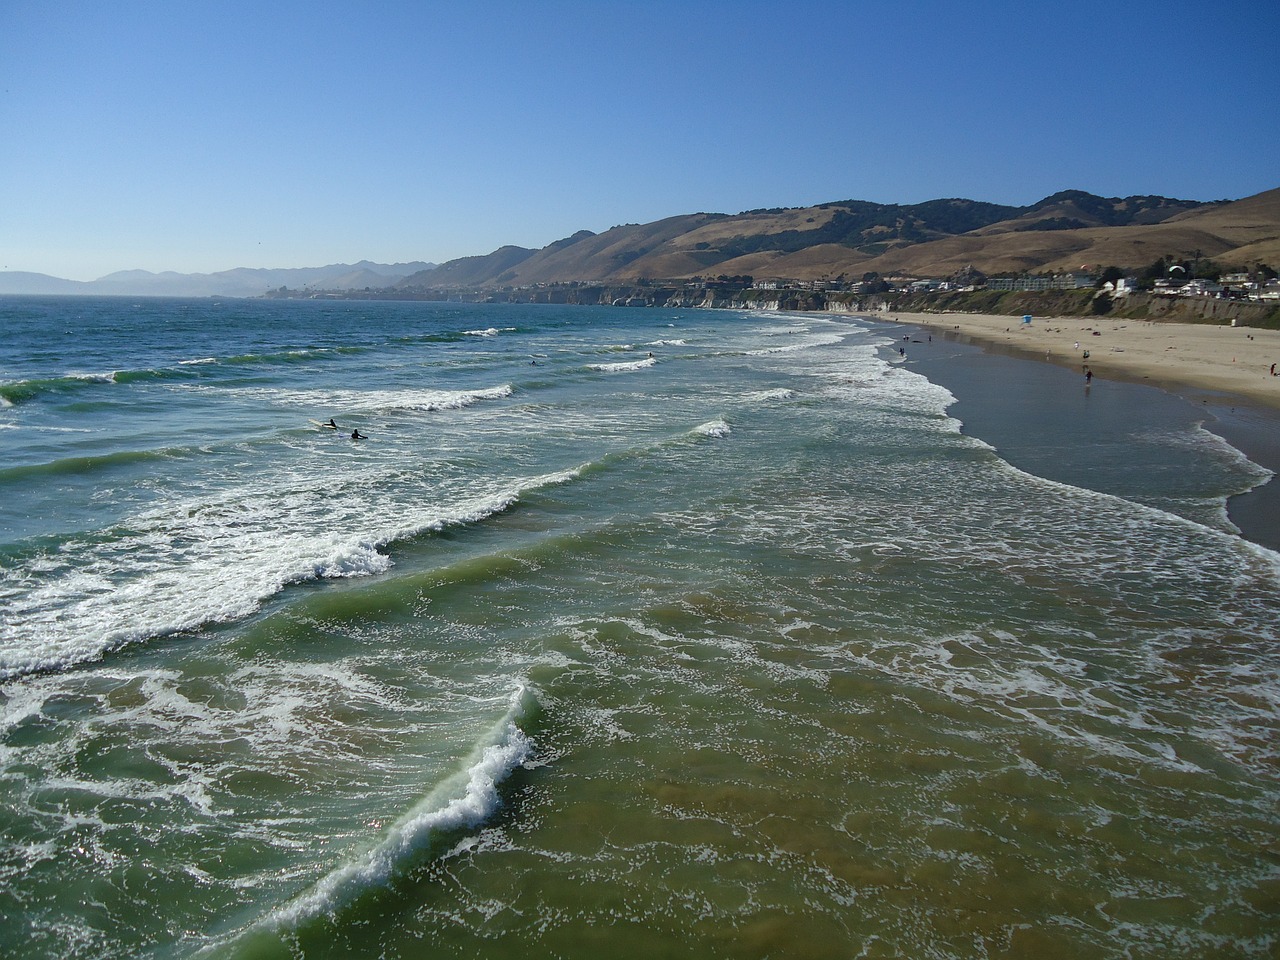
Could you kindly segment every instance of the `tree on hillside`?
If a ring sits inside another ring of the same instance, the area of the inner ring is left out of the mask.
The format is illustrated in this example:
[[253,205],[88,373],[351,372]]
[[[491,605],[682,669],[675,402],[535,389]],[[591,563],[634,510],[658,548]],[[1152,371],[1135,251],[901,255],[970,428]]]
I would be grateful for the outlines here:
[[1170,260],[1162,256],[1138,274],[1138,285],[1140,289],[1149,290],[1153,287],[1155,280],[1165,278],[1171,265]]
[[1109,282],[1113,284],[1127,275],[1125,271],[1115,266],[1108,266],[1101,274],[1096,285],[1099,289]]
[[864,292],[869,293],[881,293],[886,292],[891,289],[890,285],[880,277],[880,274],[876,272],[865,272],[862,277],[862,282],[864,285]]
[[1192,275],[1196,278],[1210,280],[1215,282],[1219,280],[1224,272],[1221,266],[1212,260],[1206,259],[1197,259],[1195,263]]

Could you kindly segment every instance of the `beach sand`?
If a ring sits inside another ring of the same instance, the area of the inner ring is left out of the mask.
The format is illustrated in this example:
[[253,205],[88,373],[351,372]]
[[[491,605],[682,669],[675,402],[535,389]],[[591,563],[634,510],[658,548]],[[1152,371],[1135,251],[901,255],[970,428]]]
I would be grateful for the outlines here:
[[[1129,491],[1108,487],[1106,459],[1129,456],[1123,430],[1112,437],[1109,425],[1138,422],[1146,424],[1190,418],[1228,441],[1255,462],[1280,475],[1280,377],[1270,376],[1270,364],[1280,364],[1280,331],[1151,322],[1056,318],[1022,324],[1019,318],[983,315],[894,313],[891,318],[917,328],[908,335],[906,360],[958,397],[951,412],[965,423],[965,431],[995,445],[1008,460],[1038,475],[1123,496]],[[1228,514],[1247,539],[1280,551],[1280,480],[1273,480],[1228,500]],[[1095,373],[1092,388],[1087,390],[1083,374],[1086,365]]]
[[1074,367],[1083,374],[1086,364],[1096,377],[1148,381],[1196,400],[1198,392],[1236,396],[1280,411],[1280,376],[1271,376],[1272,364],[1280,371],[1280,331],[1215,325],[1072,317],[1036,317],[1028,324],[1017,317],[969,314],[925,314],[893,313],[891,318],[934,330],[955,332],[976,342],[1005,346],[1027,355]]

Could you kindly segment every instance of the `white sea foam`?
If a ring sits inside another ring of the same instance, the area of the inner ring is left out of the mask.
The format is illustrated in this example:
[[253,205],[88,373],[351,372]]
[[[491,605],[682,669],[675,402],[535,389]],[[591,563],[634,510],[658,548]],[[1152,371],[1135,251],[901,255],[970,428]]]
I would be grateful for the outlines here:
[[718,418],[702,424],[694,428],[693,433],[712,438],[724,438],[731,434],[731,428],[727,422],[722,418]]
[[469,390],[442,391],[438,390],[389,390],[359,391],[267,390],[255,389],[240,391],[244,395],[258,397],[275,405],[301,408],[309,410],[330,410],[391,413],[399,411],[427,412],[462,409],[483,401],[501,399],[511,396],[514,391],[510,383],[496,386]]
[[646,346],[656,346],[660,347],[665,346],[686,346],[689,342],[684,339],[661,339],[647,343]]
[[438,490],[431,498],[408,497],[391,472],[379,482],[366,475],[315,481],[299,489],[293,475],[278,477],[272,486],[256,490],[234,488],[213,500],[178,500],[141,512],[104,538],[70,539],[57,551],[33,557],[23,569],[0,569],[0,606],[6,613],[0,628],[0,679],[94,660],[118,646],[245,617],[292,582],[377,575],[390,569],[393,560],[383,550],[390,543],[453,527],[477,523],[510,509],[524,493],[573,481],[581,475],[581,466],[541,475]]
[[765,340],[785,340],[780,343],[773,343],[747,350],[745,355],[756,357],[803,352],[817,347],[828,346],[840,343],[852,332],[849,328],[818,318],[812,318],[803,326],[792,324],[787,326],[765,327],[755,331],[756,335]]
[[179,365],[199,365],[214,364],[218,363],[217,358],[211,357],[204,358],[183,360],[179,361]]
[[0,601],[8,614],[0,632],[0,679],[37,670],[58,669],[95,658],[120,645],[198,627],[207,622],[233,620],[247,615],[290,582],[313,578],[363,576],[387,570],[392,562],[370,542],[336,533],[317,536],[276,526],[253,530],[210,515],[181,527],[173,516],[143,518],[136,529],[107,544],[67,542],[58,558],[50,557],[37,585],[30,589],[15,575],[0,580]]
[[589,369],[602,372],[626,372],[639,370],[654,366],[657,358],[647,357],[637,361],[600,364],[589,365]]
[[87,372],[73,371],[66,374],[66,378],[88,382],[97,383],[116,383],[117,371],[107,372]]
[[758,402],[792,399],[797,396],[796,390],[788,388],[776,388],[768,390],[755,392],[747,395],[745,399],[749,401]]
[[883,410],[892,417],[903,412],[933,420],[939,429],[958,434],[961,427],[960,421],[946,416],[947,409],[956,402],[956,397],[946,388],[909,369],[891,364],[878,355],[878,348],[891,341],[883,340],[848,347],[838,362],[825,361],[800,369],[801,373],[825,381],[824,390],[828,396],[856,402],[859,406]]
[[[358,661],[292,662],[273,657],[256,660],[210,682],[176,669],[156,668],[138,671],[103,666],[90,673],[45,674],[8,685],[0,709],[0,734],[5,736],[31,720],[41,721],[51,704],[69,698],[83,703],[89,720],[66,724],[59,741],[11,749],[0,743],[0,762],[40,762],[51,771],[43,781],[46,788],[95,796],[161,803],[178,800],[201,817],[227,817],[235,822],[234,830],[261,830],[261,824],[239,823],[228,804],[233,796],[220,781],[223,762],[235,768],[241,759],[216,760],[216,746],[240,741],[252,746],[253,753],[290,761],[366,764],[364,721],[352,725],[350,713],[334,714],[327,706],[336,703],[353,710],[413,710],[396,686],[371,677]],[[121,773],[113,777],[86,776],[71,758],[103,738],[110,740],[127,731],[129,741],[167,769],[169,776]],[[207,760],[192,762],[179,758],[183,750],[204,744]],[[162,745],[180,747],[176,750],[151,748]]]
[[[1085,747],[1098,754],[1188,772],[1206,773],[1201,766],[1177,754],[1166,741],[1181,734],[1158,717],[1178,708],[1170,699],[1153,711],[1153,703],[1116,696],[1116,690],[1104,680],[1092,680],[1098,638],[1053,638],[1051,643],[993,631],[989,636],[970,634],[937,638],[933,643],[923,642],[893,659],[893,672],[897,678],[913,678],[951,698],[1002,715],[1016,717],[1029,728]],[[1197,732],[1206,740],[1217,740],[1225,752],[1233,752],[1232,737],[1221,728],[1204,726]],[[1143,658],[1140,669],[1157,675],[1167,673],[1169,666],[1155,656]],[[963,653],[963,664],[956,662],[955,651]],[[1078,648],[1068,645],[1078,639]]]
[[584,467],[573,468],[544,475],[528,482],[524,489],[529,491],[551,486],[557,486],[580,478]]
[[513,327],[498,328],[494,327],[489,328],[463,331],[464,335],[488,338],[495,337],[504,332],[513,332],[517,329]]

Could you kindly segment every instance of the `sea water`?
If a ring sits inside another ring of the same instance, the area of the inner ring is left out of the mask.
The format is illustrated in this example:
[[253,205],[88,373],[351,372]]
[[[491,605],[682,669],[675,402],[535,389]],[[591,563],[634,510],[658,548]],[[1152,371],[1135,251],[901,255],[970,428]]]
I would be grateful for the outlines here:
[[1222,504],[1269,476],[1148,388],[1100,383],[1160,412],[1129,418],[1115,451],[1044,423],[1044,462],[1086,458],[1092,468],[1065,478],[1027,456],[1016,467],[947,412],[956,399],[897,349],[901,330],[862,319],[717,311],[463,304],[4,298],[0,313],[0,952],[7,957],[1150,957],[1273,956],[1280,945],[1279,556],[1239,536]]

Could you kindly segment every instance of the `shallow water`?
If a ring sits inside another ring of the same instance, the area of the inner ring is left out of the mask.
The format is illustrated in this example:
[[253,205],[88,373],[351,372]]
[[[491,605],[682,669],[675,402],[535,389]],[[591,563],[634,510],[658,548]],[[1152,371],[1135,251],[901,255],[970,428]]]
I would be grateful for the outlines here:
[[[1054,424],[1065,458],[1087,455],[1095,469],[1071,483],[1015,468],[946,413],[955,397],[897,359],[893,331],[866,321],[716,312],[423,304],[0,300],[7,334],[0,358],[0,670],[0,942],[8,956],[653,956],[1270,956],[1277,943],[1277,555],[1240,538],[1225,515],[1224,499],[1267,476],[1153,391],[1122,431],[1105,408],[1085,434]],[[1086,454],[1102,425],[1129,439]]]

